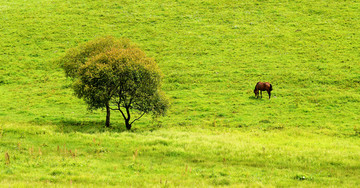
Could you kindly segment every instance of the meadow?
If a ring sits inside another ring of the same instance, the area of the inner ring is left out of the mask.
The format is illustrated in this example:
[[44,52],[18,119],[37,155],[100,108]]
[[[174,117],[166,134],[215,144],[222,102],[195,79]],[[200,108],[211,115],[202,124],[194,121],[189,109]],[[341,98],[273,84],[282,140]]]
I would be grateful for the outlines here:
[[[360,65],[360,3],[356,1],[254,0],[237,1],[227,0],[142,1],[132,0],[109,1],[39,0],[0,0],[0,187],[86,187],[112,186],[141,187],[209,187],[218,186],[241,187],[357,187],[360,183]],[[66,77],[58,61],[68,49],[75,47],[80,43],[109,35],[128,38],[139,46],[151,57],[155,58],[164,75],[163,89],[172,102],[167,116],[154,119],[147,115],[137,122],[131,131],[127,131],[120,114],[112,113],[112,128],[104,128],[105,111],[87,111],[85,103],[73,95],[71,80]],[[270,101],[265,91],[263,99],[255,99],[253,90],[257,81],[267,81],[272,83],[274,89]]]

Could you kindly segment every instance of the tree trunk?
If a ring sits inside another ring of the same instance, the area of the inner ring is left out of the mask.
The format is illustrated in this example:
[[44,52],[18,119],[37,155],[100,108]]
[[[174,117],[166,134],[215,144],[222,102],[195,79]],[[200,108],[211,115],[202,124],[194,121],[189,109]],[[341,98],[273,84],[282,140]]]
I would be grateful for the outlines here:
[[125,123],[127,130],[130,130],[131,128],[130,119],[131,117],[129,107],[126,107],[127,117],[126,119],[125,117]]
[[131,123],[130,125],[129,120],[125,120],[125,122],[127,130],[130,130],[131,128]]
[[107,112],[106,119],[106,125],[105,123],[106,127],[110,127],[110,107],[108,102],[106,105],[106,114]]

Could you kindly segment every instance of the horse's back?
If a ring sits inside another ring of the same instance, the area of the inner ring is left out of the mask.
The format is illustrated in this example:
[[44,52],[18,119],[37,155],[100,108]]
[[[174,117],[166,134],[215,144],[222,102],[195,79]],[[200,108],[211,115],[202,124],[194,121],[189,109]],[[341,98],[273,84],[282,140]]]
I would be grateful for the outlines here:
[[268,82],[258,82],[256,85],[256,86],[258,89],[263,91],[266,90],[270,89],[271,92],[272,88],[272,85]]
[[266,85],[266,88],[271,88],[271,84],[268,82],[263,83]]

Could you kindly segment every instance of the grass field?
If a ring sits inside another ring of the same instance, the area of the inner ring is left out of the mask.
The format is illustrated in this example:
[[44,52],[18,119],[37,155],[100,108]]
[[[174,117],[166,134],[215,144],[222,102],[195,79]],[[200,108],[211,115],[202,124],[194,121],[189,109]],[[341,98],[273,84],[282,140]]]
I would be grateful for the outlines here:
[[[94,186],[171,187],[209,187],[214,186],[253,187],[325,187],[357,187],[360,183],[360,63],[360,3],[356,1],[275,1],[271,0],[219,1],[208,0],[148,1],[123,0],[119,1],[29,0],[0,1],[0,187]],[[65,54],[66,50],[84,42],[106,35],[129,38],[156,60],[164,75],[163,89],[170,98],[172,104],[167,116],[156,119],[146,116],[136,123],[131,131],[127,131],[119,114],[112,113],[112,128],[104,128],[106,113],[101,110],[88,112],[84,102],[73,95],[71,80],[67,79],[57,60]],[[254,97],[253,90],[257,81],[270,81],[273,86],[272,99]]]

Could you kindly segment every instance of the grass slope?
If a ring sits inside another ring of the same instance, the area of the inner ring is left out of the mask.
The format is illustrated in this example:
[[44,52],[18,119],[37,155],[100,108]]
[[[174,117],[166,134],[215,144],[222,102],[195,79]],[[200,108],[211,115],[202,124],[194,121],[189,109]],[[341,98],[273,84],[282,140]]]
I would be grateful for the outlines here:
[[[359,39],[360,29],[360,4],[355,1],[230,1],[80,1],[15,1],[1,1],[0,40],[0,181],[2,185],[26,186],[73,185],[83,186],[87,185],[158,186],[299,186],[354,186],[359,184],[359,178],[360,90]],[[156,120],[146,117],[137,122],[132,132],[126,132],[120,114],[112,114],[112,129],[102,128],[106,114],[102,111],[88,112],[84,103],[72,95],[70,80],[66,79],[56,60],[68,49],[80,43],[105,35],[129,38],[143,48],[148,54],[156,59],[165,76],[163,88],[172,100],[172,107],[167,117]],[[254,98],[252,91],[257,81],[270,81],[274,87],[272,100]],[[6,164],[5,152],[10,155],[10,164]]]

